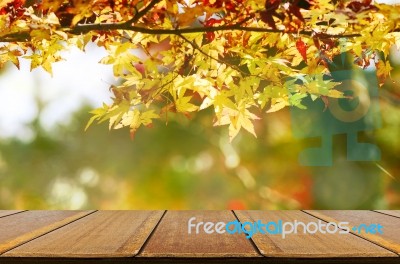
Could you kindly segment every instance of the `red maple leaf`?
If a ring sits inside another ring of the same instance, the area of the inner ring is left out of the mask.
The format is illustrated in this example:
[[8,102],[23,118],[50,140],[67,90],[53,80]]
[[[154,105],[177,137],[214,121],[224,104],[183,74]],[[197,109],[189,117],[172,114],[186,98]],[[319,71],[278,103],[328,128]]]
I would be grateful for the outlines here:
[[300,39],[296,41],[296,47],[297,49],[300,53],[304,61],[307,62],[307,55],[306,57],[307,49],[307,45]]
[[15,0],[10,2],[8,2],[4,7],[4,4],[2,8],[0,8],[0,15],[4,15],[9,14],[11,15],[11,19],[14,20],[20,17],[24,14],[25,10],[24,6],[25,2],[25,0]]
[[265,11],[261,11],[260,14],[261,20],[269,25],[271,28],[276,29],[275,20],[274,22],[273,16],[280,18],[282,21],[284,17],[276,12],[281,2],[281,0],[266,0],[265,5]]

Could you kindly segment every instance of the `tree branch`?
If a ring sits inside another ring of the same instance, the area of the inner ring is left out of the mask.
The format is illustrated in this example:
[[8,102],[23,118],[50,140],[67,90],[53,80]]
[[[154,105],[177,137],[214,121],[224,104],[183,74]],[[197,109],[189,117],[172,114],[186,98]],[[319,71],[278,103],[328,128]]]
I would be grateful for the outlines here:
[[[132,25],[131,22],[137,20],[131,19],[130,21],[119,23],[84,24],[79,24],[72,28],[59,28],[58,30],[64,31],[68,33],[76,35],[83,34],[93,31],[101,31],[124,30],[138,32],[146,34],[159,35],[180,35],[190,33],[199,33],[223,31],[227,31],[234,30],[251,32],[272,33],[286,33],[299,34],[309,36],[316,35],[320,38],[352,38],[361,36],[362,35],[357,33],[349,34],[335,34],[335,35],[324,33],[318,33],[311,30],[289,31],[267,28],[242,26],[243,21],[233,25],[224,25],[213,27],[195,27],[171,29],[153,28],[148,28]],[[0,42],[18,42],[29,41],[29,32],[21,32],[19,33],[14,33],[0,37]],[[136,14],[140,13],[152,5],[150,5]],[[397,29],[392,32],[399,32],[400,29]],[[153,3],[154,3],[160,0],[154,0]]]
[[[129,25],[125,23],[117,24],[82,24],[78,25],[69,32],[75,34],[87,33],[91,31],[102,30],[102,31],[113,30],[125,30],[138,32],[146,34],[163,35],[167,34],[170,35],[178,35],[190,33],[200,33],[222,31],[226,31],[233,30],[253,32],[274,33],[289,33],[305,35],[311,36],[316,33],[313,31],[302,30],[293,32],[283,30],[267,28],[253,27],[248,27],[242,26],[242,22],[239,23],[232,25],[224,25],[213,27],[204,27],[184,28],[170,29],[148,28],[141,27]],[[360,34],[335,35],[331,35],[324,33],[319,33],[326,38],[338,38],[347,37],[349,38],[361,36]]]
[[30,40],[30,36],[29,32],[19,32],[17,33],[13,33],[0,37],[0,43],[3,42],[26,42]]

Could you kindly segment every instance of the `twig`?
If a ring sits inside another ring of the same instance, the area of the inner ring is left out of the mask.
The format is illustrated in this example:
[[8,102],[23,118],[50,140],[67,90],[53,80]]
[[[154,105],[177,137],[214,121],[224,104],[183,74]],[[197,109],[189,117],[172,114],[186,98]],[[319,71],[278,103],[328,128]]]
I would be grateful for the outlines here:
[[162,0],[155,0],[151,1],[149,5],[148,5],[140,11],[136,12],[133,18],[124,23],[127,25],[131,25],[135,23],[141,18],[149,12],[155,5],[161,1]]

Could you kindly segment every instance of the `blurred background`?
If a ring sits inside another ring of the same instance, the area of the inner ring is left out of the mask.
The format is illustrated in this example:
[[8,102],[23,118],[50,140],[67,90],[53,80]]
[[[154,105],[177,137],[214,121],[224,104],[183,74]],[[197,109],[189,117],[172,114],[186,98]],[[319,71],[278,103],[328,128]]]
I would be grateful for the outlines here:
[[379,129],[358,133],[362,141],[374,143],[381,149],[381,160],[368,162],[348,161],[346,157],[346,134],[333,134],[333,166],[319,167],[300,166],[298,156],[303,149],[320,144],[320,138],[294,138],[290,110],[286,109],[276,113],[262,114],[262,120],[256,123],[257,138],[243,131],[231,144],[225,127],[212,127],[212,112],[203,111],[188,119],[182,116],[169,117],[168,126],[162,121],[156,122],[153,128],[139,130],[134,139],[130,141],[128,129],[109,131],[107,125],[92,125],[86,133],[84,128],[90,116],[89,111],[110,100],[109,86],[115,82],[111,67],[97,64],[106,52],[90,45],[85,53],[73,49],[64,55],[66,61],[54,64],[54,78],[39,69],[29,72],[29,62],[22,61],[20,72],[10,64],[0,72],[0,209],[221,209],[400,209],[400,54],[393,48],[391,59],[396,68],[392,71],[392,78],[379,91],[379,102],[382,124]]

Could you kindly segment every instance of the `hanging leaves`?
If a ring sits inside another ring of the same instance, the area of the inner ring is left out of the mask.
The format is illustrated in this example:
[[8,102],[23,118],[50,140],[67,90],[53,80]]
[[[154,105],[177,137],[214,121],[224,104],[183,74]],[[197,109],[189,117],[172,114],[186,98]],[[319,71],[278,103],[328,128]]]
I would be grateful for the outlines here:
[[393,69],[389,62],[390,61],[383,62],[385,61],[380,60],[375,64],[377,71],[377,75],[380,87],[381,86],[386,82],[387,77],[389,77],[392,69]]
[[71,1],[55,0],[30,1],[26,0],[1,0],[0,5],[0,68],[9,62],[19,68],[19,58],[23,57],[31,61],[31,69],[41,67],[51,74],[53,63],[62,60],[61,53],[73,45],[82,50],[91,41],[109,53],[99,62],[111,66],[119,84],[110,88],[113,94],[112,103],[104,105],[93,111],[88,126],[94,122],[108,122],[110,129],[128,128],[132,137],[141,126],[149,127],[155,119],[163,119],[168,123],[169,113],[189,117],[198,111],[209,109],[215,113],[214,125],[227,126],[231,141],[242,129],[256,136],[255,121],[262,117],[260,113],[272,113],[289,106],[305,108],[301,101],[306,97],[319,98],[327,105],[328,99],[346,97],[335,88],[339,83],[326,76],[333,76],[332,72],[342,69],[341,57],[351,58],[354,67],[367,68],[371,62],[375,62],[377,76],[381,85],[390,77],[391,66],[387,56],[393,45],[400,46],[400,7],[374,3],[370,0],[340,1],[293,0],[116,0],[75,0]]

